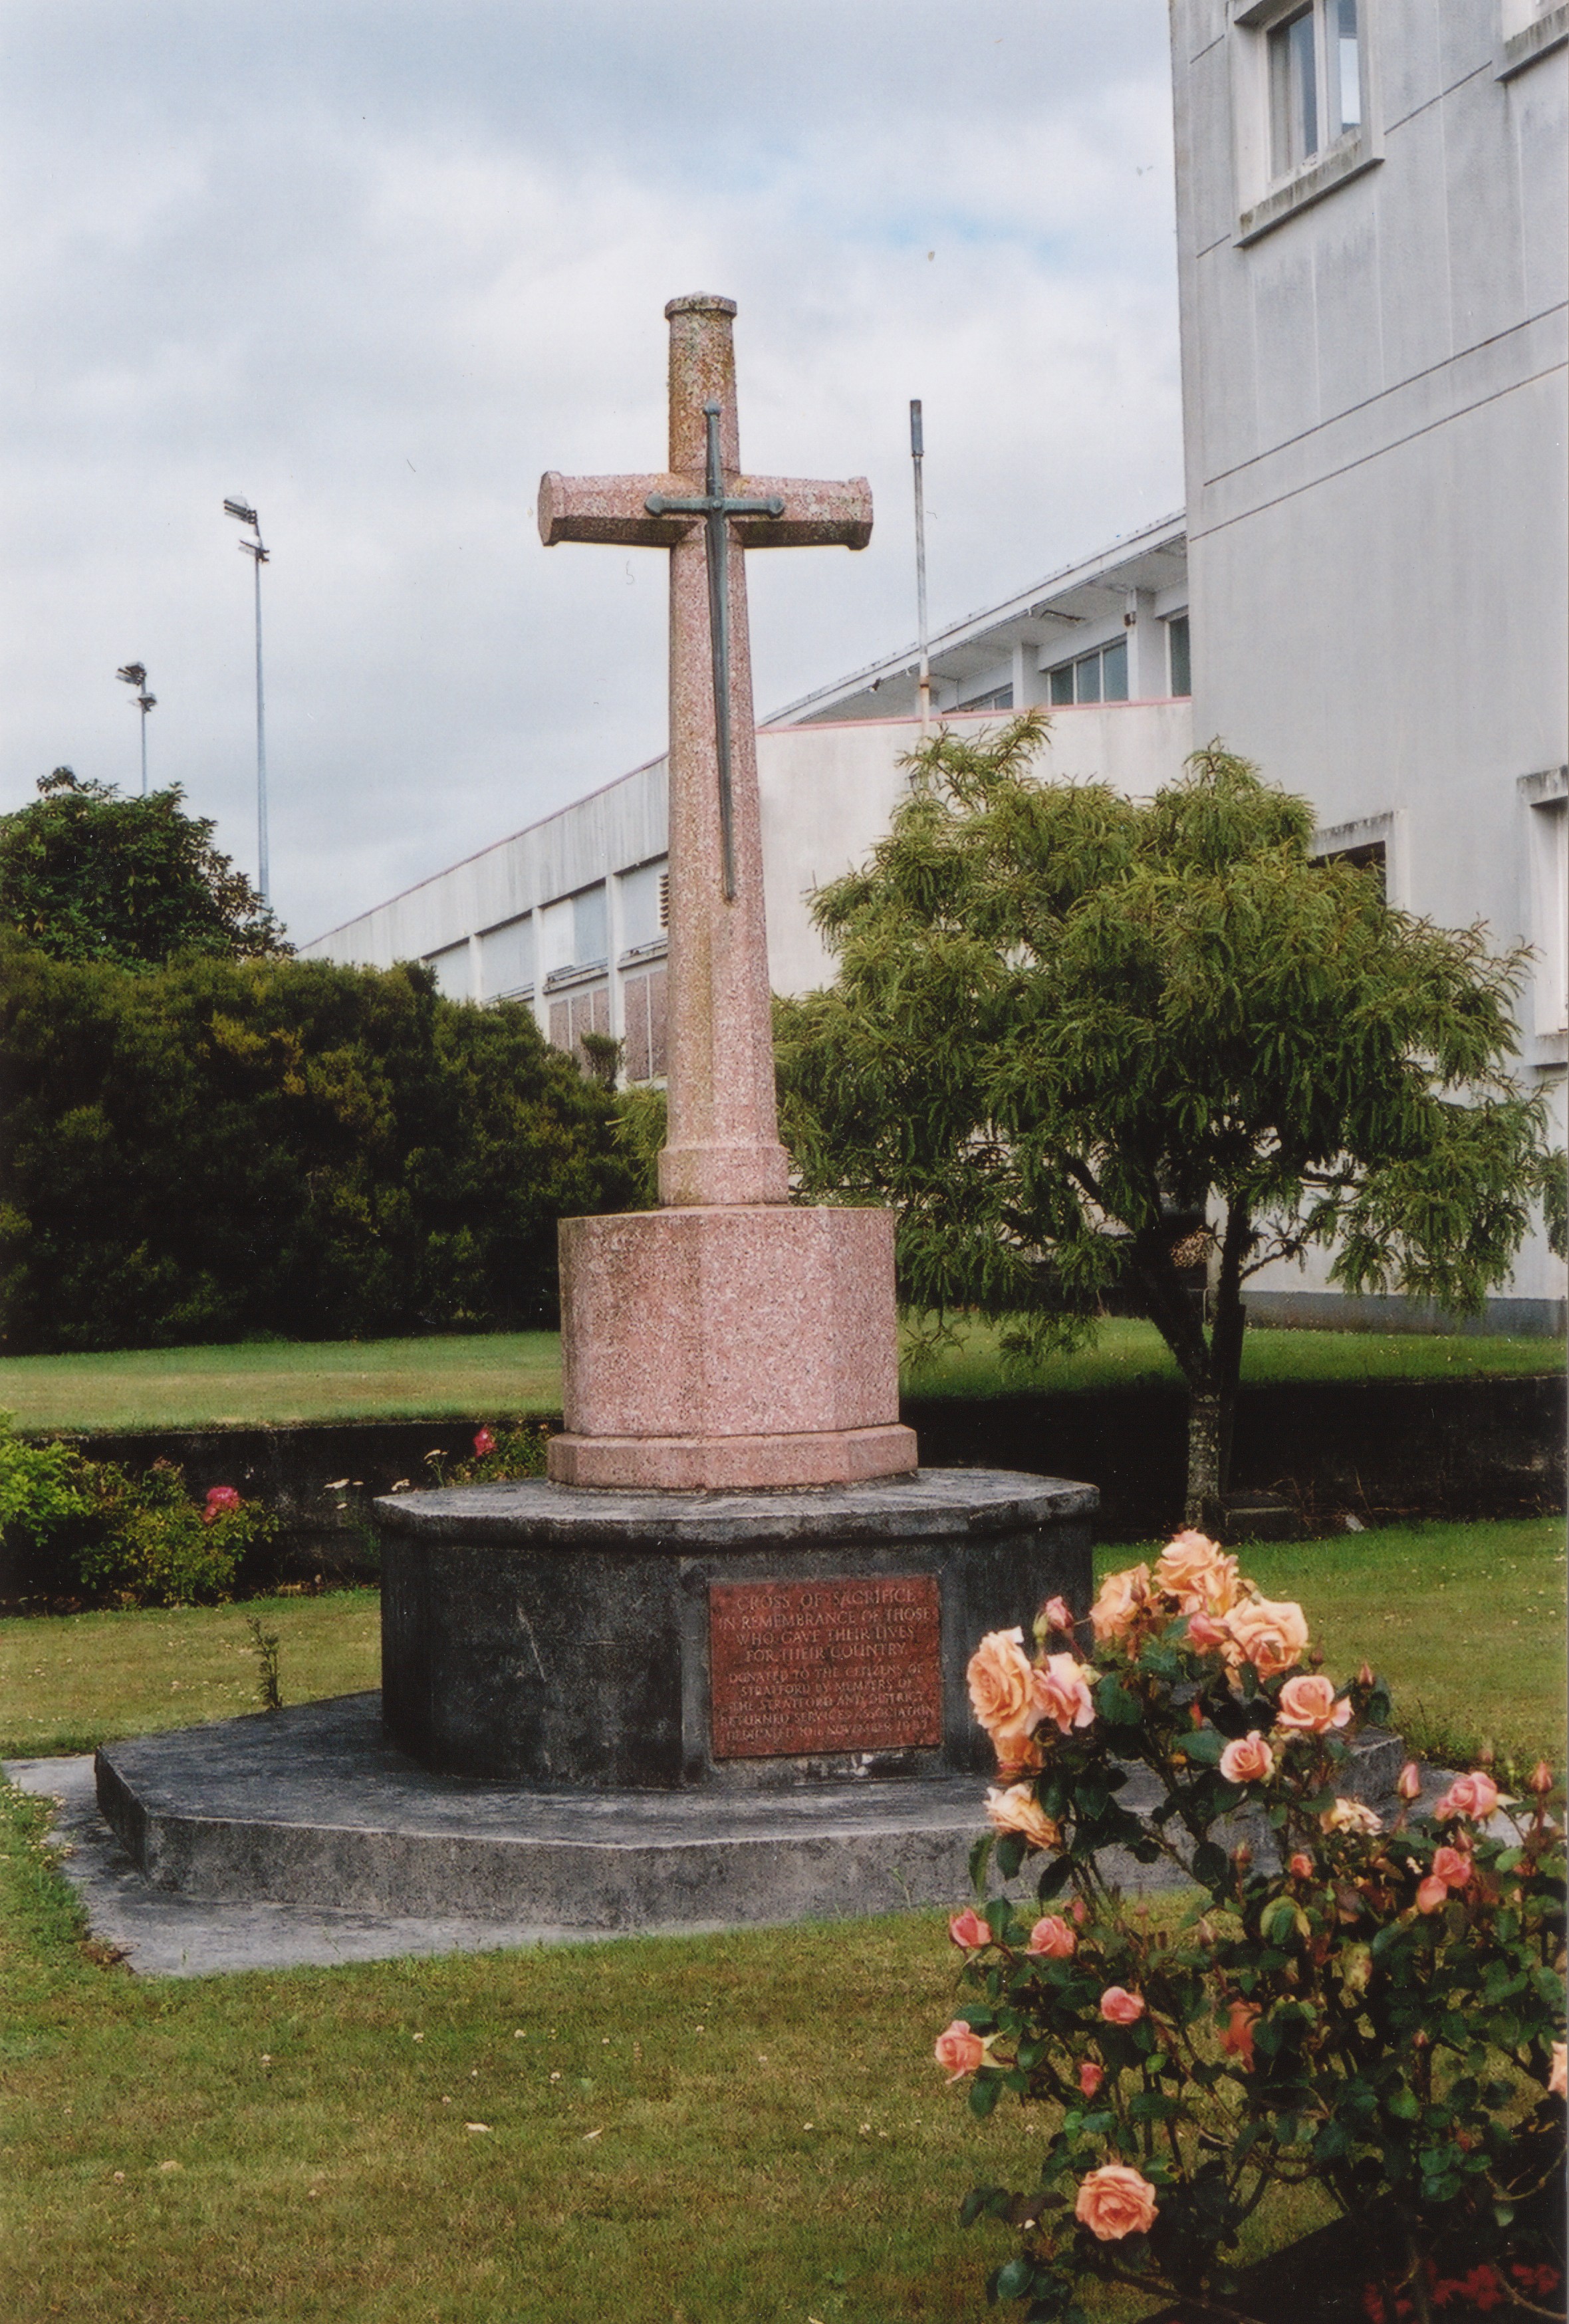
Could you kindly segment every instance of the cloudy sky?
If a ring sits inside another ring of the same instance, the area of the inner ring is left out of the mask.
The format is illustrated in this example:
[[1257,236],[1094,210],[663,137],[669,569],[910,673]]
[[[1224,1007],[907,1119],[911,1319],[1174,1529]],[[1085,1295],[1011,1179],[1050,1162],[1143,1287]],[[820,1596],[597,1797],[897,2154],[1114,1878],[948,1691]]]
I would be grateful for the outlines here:
[[137,715],[115,668],[147,664],[151,779],[177,782],[254,877],[255,764],[251,570],[222,500],[249,497],[273,557],[263,578],[273,901],[300,942],[657,753],[665,732],[663,555],[540,546],[532,511],[540,472],[651,469],[662,462],[666,299],[698,288],[735,297],[743,458],[773,473],[870,475],[879,516],[870,550],[779,552],[749,564],[759,714],[907,642],[915,630],[907,403],[923,398],[933,626],[992,603],[1182,502],[1168,68],[1163,0],[0,0],[0,157],[8,222],[0,257],[0,557],[5,672],[0,813],[23,805],[51,766],[137,787]]

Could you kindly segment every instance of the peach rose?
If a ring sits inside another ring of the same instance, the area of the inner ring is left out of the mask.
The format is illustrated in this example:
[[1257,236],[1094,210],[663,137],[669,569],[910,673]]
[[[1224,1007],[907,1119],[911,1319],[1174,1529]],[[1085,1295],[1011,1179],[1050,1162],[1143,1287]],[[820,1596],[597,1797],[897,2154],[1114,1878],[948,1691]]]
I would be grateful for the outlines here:
[[985,1798],[986,1813],[994,1830],[1001,1834],[1019,1834],[1038,1849],[1056,1849],[1061,1845],[1061,1828],[1043,1812],[1029,1784],[1017,1784],[1003,1789],[990,1786]]
[[1417,1888],[1416,1902],[1417,1910],[1424,1914],[1429,1914],[1442,1909],[1448,1898],[1448,1887],[1442,1877],[1430,1874],[1422,1880]]
[[1032,1706],[1033,1667],[1023,1649],[1021,1628],[984,1635],[967,1666],[968,1689],[976,1720],[992,1734],[1001,1729],[1031,1729],[1038,1720]]
[[1142,1563],[1106,1578],[1088,1616],[1096,1641],[1101,1644],[1120,1640],[1149,1609],[1150,1576],[1149,1566]]
[[1402,1767],[1396,1787],[1398,1796],[1408,1803],[1416,1802],[1420,1796],[1422,1785],[1421,1767],[1415,1760],[1408,1760]]
[[1551,2044],[1551,2059],[1549,2078],[1547,2085],[1548,2094],[1561,2098],[1569,2097],[1569,2046],[1562,2040],[1555,2040]]
[[1252,1731],[1244,1738],[1232,1740],[1222,1752],[1219,1763],[1220,1772],[1228,1782],[1237,1784],[1265,1781],[1273,1773],[1275,1762],[1271,1748],[1260,1732]]
[[1026,1775],[1038,1772],[1044,1766],[1044,1752],[1034,1730],[1039,1715],[1032,1710],[1026,1723],[992,1729],[991,1739],[996,1754],[998,1775],[1005,1783],[1012,1783]]
[[1371,1835],[1380,1833],[1383,1829],[1382,1821],[1374,1812],[1358,1801],[1343,1796],[1336,1798],[1332,1807],[1320,1816],[1320,1827],[1326,1832],[1346,1832]]
[[1253,2024],[1260,2014],[1260,2006],[1238,1999],[1232,2002],[1227,2025],[1221,2033],[1219,2045],[1223,2052],[1239,2058],[1245,2070],[1251,2071],[1254,2062],[1254,2043]]
[[1078,2070],[1078,2083],[1082,2095],[1087,2099],[1093,2099],[1098,2091],[1104,2079],[1103,2070],[1100,2064],[1093,2061],[1086,2060],[1082,2062]]
[[1435,1819],[1440,1821],[1460,1816],[1484,1821],[1496,1812],[1502,1797],[1493,1779],[1484,1772],[1477,1771],[1456,1778],[1434,1809]]
[[1135,2170],[1121,2164],[1107,2164],[1089,2173],[1081,2183],[1075,2206],[1075,2218],[1100,2240],[1120,2239],[1132,2233],[1147,2233],[1158,2212],[1154,2188]]
[[1100,2014],[1106,2022],[1127,2026],[1136,2022],[1145,2014],[1146,2005],[1141,1997],[1119,1985],[1113,1985],[1105,1989],[1101,1996],[1099,2005]]
[[990,1925],[972,1908],[967,1908],[949,1919],[948,1931],[951,1941],[965,1950],[977,1950],[990,1944],[992,1940]]
[[1182,1613],[1191,1616],[1204,1612],[1214,1617],[1228,1612],[1236,1603],[1241,1587],[1237,1561],[1203,1534],[1190,1529],[1179,1533],[1166,1547],[1153,1570],[1154,1585],[1177,1600]]
[[1260,1679],[1268,1679],[1293,1667],[1301,1658],[1308,1644],[1307,1625],[1300,1606],[1289,1601],[1277,1602],[1257,1597],[1244,1600],[1227,1614],[1225,1627],[1244,1660],[1253,1665]]
[[1352,1713],[1349,1699],[1336,1702],[1334,1683],[1325,1676],[1299,1674],[1285,1681],[1278,1702],[1278,1723],[1288,1731],[1303,1734],[1320,1734],[1346,1726]]
[[1061,1959],[1070,1957],[1076,1949],[1076,1935],[1061,1916],[1051,1914],[1038,1920],[1031,1932],[1026,1949],[1029,1954]]
[[937,2061],[948,2075],[949,2082],[956,2081],[979,2068],[985,2059],[985,2043],[964,2021],[955,2019],[937,2038],[933,2051]]
[[1050,1720],[1063,1734],[1093,1724],[1094,1714],[1087,1681],[1095,1674],[1066,1653],[1050,1655],[1045,1665],[1033,1672],[1034,1701],[1040,1723]]

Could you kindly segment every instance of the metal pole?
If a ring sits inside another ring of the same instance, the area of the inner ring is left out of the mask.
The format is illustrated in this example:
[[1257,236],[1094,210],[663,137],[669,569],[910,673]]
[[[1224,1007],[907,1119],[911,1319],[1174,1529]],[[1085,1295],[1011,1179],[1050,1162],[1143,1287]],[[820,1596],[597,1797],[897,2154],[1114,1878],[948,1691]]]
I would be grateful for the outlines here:
[[924,449],[921,401],[912,398],[909,408],[911,449],[913,471],[918,626],[918,683],[922,741],[928,737],[930,723],[930,692],[924,518],[923,466]]
[[269,865],[263,665],[263,643],[260,578],[263,557],[259,554],[254,556],[255,634],[257,756],[257,785],[259,892],[264,905],[269,902]]
[[144,701],[139,701],[141,747],[141,793],[144,799],[148,794],[147,752],[146,733],[146,719],[149,705]]

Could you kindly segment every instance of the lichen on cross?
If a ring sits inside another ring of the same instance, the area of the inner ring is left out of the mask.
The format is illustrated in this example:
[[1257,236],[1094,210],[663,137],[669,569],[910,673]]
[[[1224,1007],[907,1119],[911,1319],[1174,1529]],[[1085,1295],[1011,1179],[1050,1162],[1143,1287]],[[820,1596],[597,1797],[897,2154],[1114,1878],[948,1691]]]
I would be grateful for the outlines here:
[[569,478],[550,472],[540,482],[540,530],[547,546],[568,540],[666,548],[670,551],[669,1130],[660,1164],[660,1201],[667,1205],[773,1203],[788,1200],[788,1165],[778,1139],[743,557],[735,549],[868,544],[872,524],[871,490],[863,478],[828,483],[743,475],[740,467],[732,327],[734,301],[701,294],[669,302],[669,470],[662,475]]

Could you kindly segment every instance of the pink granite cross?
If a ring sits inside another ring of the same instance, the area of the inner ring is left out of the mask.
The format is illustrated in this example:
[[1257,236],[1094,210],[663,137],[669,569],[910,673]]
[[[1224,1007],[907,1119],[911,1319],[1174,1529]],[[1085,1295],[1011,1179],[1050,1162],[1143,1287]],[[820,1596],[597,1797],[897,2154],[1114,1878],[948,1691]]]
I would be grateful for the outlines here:
[[788,1161],[778,1137],[743,557],[728,549],[836,544],[857,549],[869,542],[872,513],[867,481],[811,482],[741,475],[732,332],[734,301],[700,293],[669,302],[669,472],[580,479],[548,473],[540,486],[540,530],[546,546],[567,540],[667,548],[670,551],[669,1130],[660,1162],[660,1203],[669,1206],[784,1203],[788,1198]]

